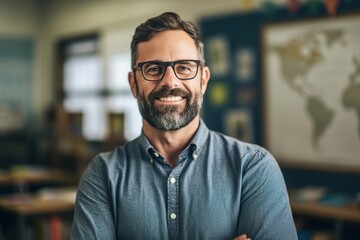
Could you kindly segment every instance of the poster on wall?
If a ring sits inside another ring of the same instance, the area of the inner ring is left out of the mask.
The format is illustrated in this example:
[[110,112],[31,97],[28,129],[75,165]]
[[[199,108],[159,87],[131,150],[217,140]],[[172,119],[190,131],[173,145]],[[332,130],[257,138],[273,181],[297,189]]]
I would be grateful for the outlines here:
[[16,131],[21,129],[31,121],[32,107],[32,92],[33,64],[33,40],[25,37],[0,36],[0,119],[0,134],[12,131]]
[[256,70],[255,63],[255,54],[252,48],[248,48],[244,47],[246,48],[241,48],[237,50],[235,58],[236,58],[236,66],[235,68],[237,80],[240,82],[246,82],[253,81],[254,79],[254,74]]
[[229,45],[228,40],[226,36],[218,35],[207,40],[206,44],[208,53],[209,55],[208,60],[209,60],[208,64],[210,67],[214,76],[220,76],[225,75],[228,73],[230,65],[230,60],[229,56],[230,54],[229,49]]
[[280,161],[298,163],[305,165],[317,164],[360,168],[360,35],[360,15],[349,15],[331,18],[276,24],[269,24],[262,29],[264,79],[263,77],[265,115],[264,128],[265,142],[267,147]]
[[245,142],[254,142],[253,125],[254,121],[250,110],[246,109],[242,109],[236,108],[237,109],[232,109],[226,112],[225,116],[224,124],[225,122],[225,134],[226,134],[233,137]]

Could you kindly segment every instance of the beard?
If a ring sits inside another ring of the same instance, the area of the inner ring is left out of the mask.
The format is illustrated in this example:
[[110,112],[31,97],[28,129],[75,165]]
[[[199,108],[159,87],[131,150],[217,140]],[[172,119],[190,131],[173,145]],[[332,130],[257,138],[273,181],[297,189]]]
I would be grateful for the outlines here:
[[[140,112],[143,118],[153,127],[160,130],[168,131],[181,129],[189,124],[200,112],[203,100],[203,95],[200,89],[200,92],[194,95],[179,88],[175,89],[163,88],[157,91],[156,91],[149,94],[148,99],[145,98],[144,94],[139,94],[139,90],[137,100]],[[186,101],[186,106],[181,110],[183,106],[155,106],[154,101],[161,97],[167,97],[170,96],[179,96],[183,97]]]

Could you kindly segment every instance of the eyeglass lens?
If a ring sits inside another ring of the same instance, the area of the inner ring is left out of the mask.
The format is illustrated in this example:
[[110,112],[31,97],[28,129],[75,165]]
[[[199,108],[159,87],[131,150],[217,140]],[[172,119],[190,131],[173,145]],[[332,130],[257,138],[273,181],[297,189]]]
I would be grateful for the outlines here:
[[167,66],[171,66],[176,76],[181,80],[186,80],[194,78],[196,76],[198,69],[198,63],[195,61],[186,60],[188,61],[184,61],[170,62],[169,63],[163,62],[149,62],[142,65],[142,72],[143,76],[146,80],[153,81],[158,81],[162,79],[167,69]]

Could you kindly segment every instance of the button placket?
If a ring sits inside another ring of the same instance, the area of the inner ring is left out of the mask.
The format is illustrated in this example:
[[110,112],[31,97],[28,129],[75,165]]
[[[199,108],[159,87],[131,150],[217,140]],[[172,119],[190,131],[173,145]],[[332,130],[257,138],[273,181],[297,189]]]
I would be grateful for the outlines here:
[[178,180],[183,164],[178,164],[175,168],[174,167],[168,177],[168,185],[167,183],[168,189],[168,219],[169,235],[170,239],[178,239],[179,233],[179,184]]

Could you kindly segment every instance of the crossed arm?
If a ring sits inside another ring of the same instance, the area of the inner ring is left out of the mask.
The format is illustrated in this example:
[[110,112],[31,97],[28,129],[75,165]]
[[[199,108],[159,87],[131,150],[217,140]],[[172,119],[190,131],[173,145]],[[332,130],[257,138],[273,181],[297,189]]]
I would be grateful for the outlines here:
[[248,238],[246,234],[242,234],[242,235],[236,237],[232,240],[250,240],[252,239]]

